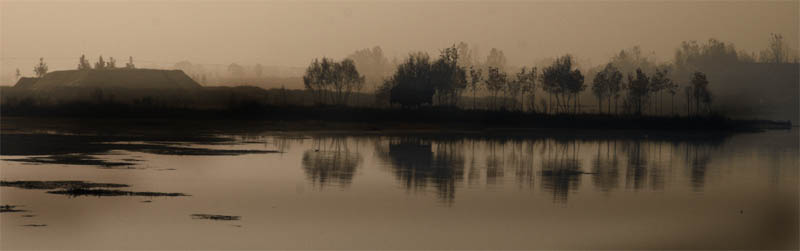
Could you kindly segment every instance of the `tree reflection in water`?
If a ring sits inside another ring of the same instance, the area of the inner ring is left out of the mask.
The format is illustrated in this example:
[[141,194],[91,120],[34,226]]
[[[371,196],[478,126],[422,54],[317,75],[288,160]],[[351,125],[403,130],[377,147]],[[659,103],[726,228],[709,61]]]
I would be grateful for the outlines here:
[[564,140],[548,140],[544,146],[548,148],[541,162],[541,182],[543,190],[553,193],[553,202],[566,202],[569,192],[577,189],[580,184],[583,173],[581,169],[581,163],[577,157],[579,147],[576,140],[562,141]]
[[439,198],[447,202],[452,202],[455,197],[456,183],[462,181],[464,176],[465,159],[463,155],[463,141],[440,140],[433,143],[427,139],[404,139],[390,140],[387,151],[379,151],[378,157],[389,163],[395,177],[408,189],[423,189],[430,184],[435,188]]
[[[536,135],[524,137],[519,136],[447,135],[349,137],[347,142],[358,144],[373,144],[376,157],[387,165],[392,174],[407,190],[422,191],[433,189],[440,200],[450,203],[454,201],[457,189],[462,185],[477,186],[482,185],[503,187],[503,180],[513,180],[519,188],[533,189],[537,178],[542,191],[552,195],[553,202],[566,203],[569,195],[578,191],[583,179],[591,179],[591,189],[605,193],[610,193],[619,188],[624,177],[625,189],[638,190],[642,189],[663,190],[667,184],[666,180],[675,169],[686,166],[692,188],[700,192],[705,183],[706,167],[710,162],[714,148],[725,142],[726,137],[698,135],[680,136],[670,135],[619,134],[611,136],[591,135]],[[303,158],[303,166],[309,178],[319,184],[335,183],[345,185],[350,183],[361,158],[356,151],[350,151],[341,136],[315,140],[312,149],[305,152]],[[673,158],[686,160],[683,162],[672,162]],[[591,170],[583,170],[585,163]]]
[[604,142],[598,142],[597,153],[592,162],[592,174],[593,172],[592,180],[596,189],[607,193],[619,187],[619,159],[617,155],[617,140],[608,140]]
[[312,182],[312,183],[321,187],[332,183],[342,186],[346,186],[350,184],[357,168],[362,162],[362,156],[356,151],[351,151],[348,146],[347,142],[347,138],[340,136],[335,137],[325,137],[315,138],[311,149],[307,150],[303,153],[302,166],[307,176]]

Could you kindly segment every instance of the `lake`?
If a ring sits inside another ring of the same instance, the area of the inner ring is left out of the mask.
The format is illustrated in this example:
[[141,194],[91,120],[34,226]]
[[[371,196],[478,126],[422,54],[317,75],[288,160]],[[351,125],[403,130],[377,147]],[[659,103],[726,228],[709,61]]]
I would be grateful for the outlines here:
[[170,128],[157,133],[116,127],[97,129],[47,123],[33,127],[4,123],[0,175],[5,183],[0,189],[0,204],[9,205],[0,216],[0,248],[5,249],[653,249],[798,249],[798,129],[736,134],[629,131],[557,131],[553,130],[458,132],[406,131],[384,132],[235,130]]

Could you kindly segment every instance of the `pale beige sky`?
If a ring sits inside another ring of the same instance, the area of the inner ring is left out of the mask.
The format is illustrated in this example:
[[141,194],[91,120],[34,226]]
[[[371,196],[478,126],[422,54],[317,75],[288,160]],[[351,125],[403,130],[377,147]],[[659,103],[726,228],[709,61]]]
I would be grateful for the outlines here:
[[766,47],[769,33],[782,33],[787,41],[797,49],[800,1],[573,1],[569,2],[535,1],[498,2],[478,1],[417,2],[411,1],[284,2],[280,1],[78,1],[38,2],[1,0],[0,5],[0,74],[5,79],[18,67],[27,75],[32,75],[32,65],[43,56],[54,70],[74,68],[81,53],[94,60],[101,54],[122,60],[132,55],[140,65],[155,64],[171,65],[182,59],[197,63],[227,64],[234,62],[245,64],[304,66],[313,58],[324,56],[340,58],[357,49],[381,45],[390,57],[402,58],[410,51],[422,50],[432,52],[459,41],[477,45],[484,56],[493,47],[503,49],[511,65],[532,64],[541,59],[571,53],[593,64],[603,63],[616,51],[638,44],[647,52],[655,52],[659,60],[669,60],[680,42],[686,40],[706,40],[711,37],[734,43],[740,49],[756,51]]

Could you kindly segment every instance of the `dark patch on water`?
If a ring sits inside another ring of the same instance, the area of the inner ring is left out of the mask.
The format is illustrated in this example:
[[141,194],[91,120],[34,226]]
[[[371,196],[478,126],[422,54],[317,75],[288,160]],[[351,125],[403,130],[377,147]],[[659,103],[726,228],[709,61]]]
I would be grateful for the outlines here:
[[63,190],[49,191],[46,193],[67,195],[71,197],[88,196],[95,196],[99,197],[110,196],[132,196],[155,197],[168,197],[187,196],[191,196],[186,194],[180,193],[173,193],[151,192],[140,192],[119,190],[99,189],[89,189],[80,188],[76,189],[69,189]]
[[143,203],[150,203],[153,201],[149,200],[146,200],[142,201],[139,202]]
[[37,215],[26,214],[25,215],[21,215],[21,217],[28,218],[34,217]]
[[127,149],[133,151],[138,151],[155,154],[166,155],[185,155],[208,156],[222,156],[226,155],[233,156],[247,154],[257,154],[276,153],[280,153],[279,151],[271,150],[231,150],[217,149],[199,148],[181,147],[158,145],[141,145],[146,146],[139,149]]
[[30,227],[44,227],[48,226],[45,224],[25,224],[27,225],[23,225],[21,226]]
[[45,190],[62,189],[77,189],[100,188],[109,188],[130,187],[124,184],[104,183],[95,183],[80,181],[0,181],[0,186],[14,187],[18,188],[27,189],[41,189]]
[[29,157],[22,159],[8,159],[8,161],[13,161],[29,163],[44,164],[58,164],[81,165],[88,165],[108,167],[116,167],[133,165],[132,163],[122,162],[110,161],[99,159],[89,155],[83,154],[66,154],[62,155],[52,155],[44,157]]
[[193,214],[191,215],[192,219],[199,219],[216,220],[229,221],[240,220],[241,217],[239,216],[216,215],[213,214]]
[[22,207],[18,205],[0,205],[0,213],[20,212],[28,212],[28,210],[16,209],[18,207]]
[[[220,137],[189,137],[154,136],[80,135],[34,134],[8,134],[2,133],[0,137],[0,155],[14,156],[27,155],[51,155],[47,157],[36,157],[28,158],[28,162],[41,163],[72,163],[107,166],[133,165],[128,162],[114,162],[104,161],[94,158],[88,155],[105,153],[115,150],[121,150],[169,155],[230,155],[279,153],[279,151],[269,150],[231,150],[175,146],[182,142],[208,144],[224,142],[229,142],[233,140]],[[149,142],[147,143],[127,143],[129,142]]]

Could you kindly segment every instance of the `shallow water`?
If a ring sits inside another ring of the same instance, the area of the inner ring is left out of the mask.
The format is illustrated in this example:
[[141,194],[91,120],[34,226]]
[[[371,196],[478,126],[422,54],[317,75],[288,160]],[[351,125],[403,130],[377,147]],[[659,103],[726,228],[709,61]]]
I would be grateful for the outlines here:
[[[0,187],[0,204],[27,210],[0,214],[0,249],[493,249],[765,249],[798,248],[798,129],[722,136],[694,135],[651,135],[641,132],[596,132],[575,136],[562,132],[552,137],[546,130],[530,136],[481,136],[474,134],[374,134],[362,137],[355,133],[236,133],[214,132],[230,141],[214,142],[203,141],[157,142],[164,145],[198,149],[235,150],[212,155],[202,151],[179,155],[172,151],[150,151],[128,146],[108,149],[93,147],[88,156],[113,163],[129,163],[128,168],[104,168],[98,161],[64,163],[15,161],[31,157],[26,155],[2,156],[0,175],[3,181],[79,181],[130,185],[124,191],[182,193],[190,196],[166,197],[128,196],[71,196],[15,187]],[[27,144],[48,144],[46,140]]]

